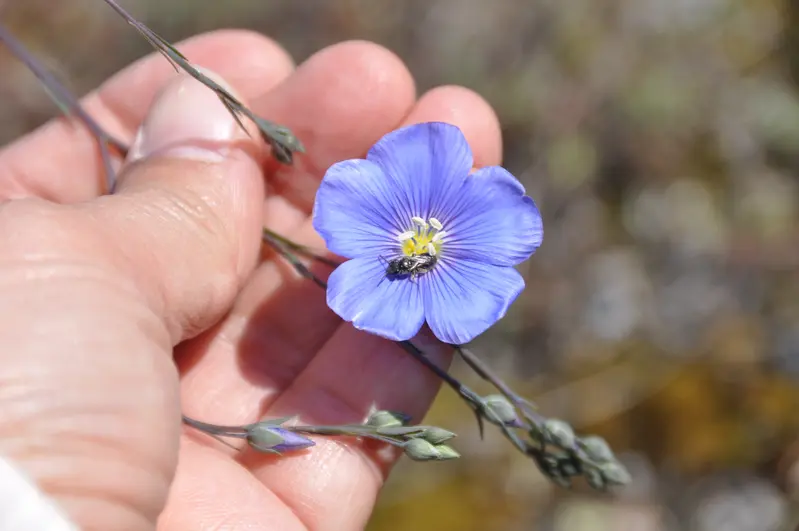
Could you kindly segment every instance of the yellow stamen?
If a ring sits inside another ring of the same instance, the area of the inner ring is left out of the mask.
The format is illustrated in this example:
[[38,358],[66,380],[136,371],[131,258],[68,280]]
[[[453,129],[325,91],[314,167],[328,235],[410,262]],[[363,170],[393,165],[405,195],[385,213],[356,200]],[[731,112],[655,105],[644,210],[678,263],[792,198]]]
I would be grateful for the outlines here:
[[427,221],[420,217],[415,216],[411,218],[412,225],[416,226],[416,230],[409,230],[403,233],[398,236],[404,254],[408,256],[415,256],[423,254],[427,254],[434,256],[440,254],[444,237],[447,233],[443,230],[443,225],[438,219],[430,217]]

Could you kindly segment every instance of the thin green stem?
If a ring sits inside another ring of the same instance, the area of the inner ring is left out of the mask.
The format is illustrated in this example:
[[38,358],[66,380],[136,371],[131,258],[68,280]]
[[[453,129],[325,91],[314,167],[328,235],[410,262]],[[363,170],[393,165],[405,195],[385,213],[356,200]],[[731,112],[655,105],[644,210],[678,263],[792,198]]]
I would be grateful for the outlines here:
[[292,164],[294,152],[304,153],[304,147],[300,140],[286,127],[264,119],[254,113],[228,91],[191,64],[185,56],[166,40],[131,15],[114,0],[103,0],[129,24],[133,27],[178,70],[182,69],[198,81],[214,91],[242,129],[247,130],[240,118],[241,114],[256,124],[264,140],[269,143],[276,159],[285,164]]
[[200,421],[192,418],[184,414],[182,417],[182,421],[186,424],[196,429],[205,433],[217,436],[240,438],[247,438],[247,428],[240,426],[229,426],[217,425]]
[[335,268],[342,264],[342,262],[330,258],[306,246],[296,243],[289,239],[265,227],[263,230],[263,235],[264,239],[269,238],[276,241],[299,254],[329,266]]
[[405,441],[401,439],[383,435],[375,432],[373,427],[371,430],[364,426],[359,427],[368,429],[352,429],[357,427],[346,425],[348,426],[286,426],[285,429],[296,433],[314,435],[337,436],[359,437],[372,439],[400,447],[404,445]]
[[504,381],[494,374],[486,364],[469,349],[464,346],[455,346],[455,350],[461,357],[475,372],[479,376],[490,383],[502,393],[514,406],[524,413],[525,417],[532,422],[539,424],[545,420],[545,417],[536,412],[532,403],[519,395],[508,386]]
[[0,23],[0,41],[33,73],[62,112],[67,115],[74,115],[88,128],[98,143],[104,171],[107,190],[112,191],[115,185],[115,175],[108,146],[112,147],[122,154],[126,153],[127,149],[124,143],[108,133],[84,110],[75,96],[19,41]]

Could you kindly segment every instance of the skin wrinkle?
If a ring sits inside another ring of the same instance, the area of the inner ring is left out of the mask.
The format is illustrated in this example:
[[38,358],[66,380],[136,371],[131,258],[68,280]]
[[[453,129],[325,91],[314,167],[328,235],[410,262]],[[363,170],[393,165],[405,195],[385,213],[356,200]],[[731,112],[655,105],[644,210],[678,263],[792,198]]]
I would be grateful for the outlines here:
[[[71,516],[81,522],[86,522],[81,529],[85,531],[107,531],[111,529],[138,530],[151,530],[155,528],[157,516],[142,514],[141,510],[134,508],[130,503],[126,502],[121,506],[108,499],[101,490],[94,495],[97,497],[77,496],[68,492],[60,493],[59,500],[62,506],[69,507],[72,512]],[[103,506],[112,508],[103,512]]]
[[[57,253],[34,258],[18,246],[15,252],[25,258],[5,260],[0,266],[0,289],[4,290],[3,304],[15,306],[46,305],[51,312],[54,304],[70,307],[67,315],[75,315],[76,306],[99,303],[120,317],[126,315],[134,318],[123,321],[139,329],[152,332],[139,337],[154,339],[153,348],[144,350],[168,352],[171,348],[160,322],[141,299],[141,295],[133,286],[129,279],[116,273],[108,266],[99,266],[97,261],[73,258],[64,263]],[[147,488],[146,495],[151,501],[141,504],[141,495],[132,497],[130,492],[121,491],[116,497],[147,507],[153,520],[160,507],[156,500],[160,499],[158,492],[165,493],[171,476],[171,465],[161,459],[166,456],[161,450],[146,457],[136,458],[142,448],[127,446],[125,452],[117,447],[123,436],[110,434],[93,436],[85,435],[75,438],[68,435],[81,418],[75,415],[93,401],[83,393],[72,408],[65,399],[72,395],[60,395],[55,403],[51,399],[54,388],[36,390],[34,395],[24,396],[26,389],[18,389],[16,400],[38,408],[47,416],[24,414],[29,420],[27,427],[20,426],[21,418],[11,424],[6,424],[13,409],[9,408],[15,401],[3,401],[6,405],[0,430],[8,432],[13,436],[0,437],[7,455],[18,456],[22,452],[30,455],[22,458],[30,470],[33,464],[30,454],[51,445],[41,439],[45,432],[37,426],[47,426],[61,440],[58,447],[61,458],[51,454],[48,459],[67,463],[71,458],[66,456],[91,455],[95,467],[98,460],[113,463],[149,462],[148,470],[156,472],[156,483],[163,485],[161,489]],[[69,372],[61,375],[59,379],[79,377],[85,379],[87,375],[96,372],[94,365],[72,364]],[[40,447],[28,441],[27,451],[15,444],[13,434],[39,434]],[[115,408],[126,407],[123,402],[116,401],[112,410],[107,409],[107,401],[100,399],[100,410],[94,408],[89,415],[95,415],[105,409],[118,415],[128,415]],[[48,471],[33,474],[46,487],[60,493]],[[70,294],[83,292],[102,293],[101,299],[75,299]],[[168,356],[163,355],[159,364],[163,367],[171,366]],[[34,370],[45,371],[51,365],[35,365]],[[49,377],[42,375],[29,381],[47,381]],[[143,396],[138,396],[138,403],[133,402],[129,405],[141,407]],[[146,375],[163,373],[163,369],[154,371],[147,369]],[[30,284],[36,285],[35,295],[31,296]],[[99,419],[93,425],[99,427],[106,425]],[[157,386],[149,389],[169,389],[170,386]],[[90,311],[76,314],[88,316]],[[59,405],[58,409],[51,409],[54,403]],[[91,343],[96,344],[98,338],[92,338]],[[68,344],[70,350],[76,347]]]
[[[354,455],[370,470],[374,470],[375,485],[379,486],[382,482],[379,478],[380,474],[373,461],[362,452],[354,448],[352,443],[345,442],[332,438],[316,438],[317,445],[311,448],[317,453],[317,459],[323,463],[331,461],[330,456],[335,455],[338,461],[341,454]],[[287,494],[281,493],[280,489],[273,489],[268,489],[289,509],[303,527],[309,531],[319,529],[314,523],[318,518],[313,513],[314,504],[302,499],[297,499]],[[263,459],[262,455],[250,458],[243,457],[240,462],[248,468],[253,466],[252,462]],[[315,474],[315,479],[321,479],[324,475],[325,466],[321,464]],[[340,491],[337,496],[341,495]]]
[[[124,269],[132,272],[132,277],[138,279],[141,292],[157,313],[168,317],[180,314],[182,320],[178,322],[170,321],[168,325],[173,345],[183,339],[195,336],[206,327],[210,317],[201,313],[205,308],[224,308],[226,302],[233,299],[238,289],[237,277],[242,280],[238,263],[220,263],[220,267],[213,268],[219,272],[205,280],[205,285],[213,288],[183,294],[181,298],[190,297],[196,301],[187,306],[185,300],[171,301],[167,295],[175,289],[167,286],[175,283],[175,279],[194,276],[183,272],[193,270],[192,265],[164,261],[163,256],[144,241],[146,235],[139,235],[141,242],[136,242],[137,235],[130,235],[123,241],[115,240],[109,232],[108,239],[117,249],[116,256],[123,257],[125,262]],[[137,206],[132,209],[123,207],[120,211],[136,219],[147,219],[150,224],[155,220],[167,229],[181,224],[181,234],[175,233],[169,238],[181,247],[190,242],[193,253],[192,261],[219,262],[217,248],[231,246],[231,228],[191,190],[183,190],[180,194],[170,191],[159,191],[157,202],[145,201],[138,194],[122,199],[128,204]],[[194,313],[178,312],[175,305],[197,308]],[[202,301],[196,300],[197,294],[205,294],[208,298]],[[139,271],[150,271],[154,273],[143,278]],[[111,218],[118,218],[120,214],[112,213]],[[105,226],[100,215],[100,227]],[[164,276],[163,271],[170,272]]]
[[[296,524],[301,521],[288,506],[281,502],[277,494],[256,479],[237,462],[208,445],[208,441],[200,442],[194,439],[198,436],[208,437],[185,429],[181,439],[181,445],[184,455],[190,456],[189,460],[179,463],[177,479],[171,495],[176,501],[172,504],[168,504],[167,509],[159,519],[159,530],[173,529],[181,531],[214,525],[221,515],[230,513],[233,507],[242,521],[255,528],[279,528],[273,523],[281,520],[285,522],[278,527],[282,530],[301,530]],[[181,474],[183,467],[190,466],[192,459],[201,462],[203,477],[199,480],[199,490],[195,489],[198,483],[193,481],[189,489],[186,485],[186,476]],[[215,480],[226,475],[242,480],[237,487],[235,499],[231,498],[224,499],[221,504],[218,500],[226,494],[225,485],[220,485]],[[256,510],[264,505],[276,507],[268,517]],[[308,528],[302,524],[302,529]]]
[[[314,475],[314,479],[326,484],[331,478],[336,466],[326,466],[326,462],[332,465],[341,460],[342,456],[354,456],[369,470],[373,472],[371,476],[374,480],[374,492],[381,485],[383,481],[381,472],[370,457],[351,443],[333,438],[317,438],[317,446],[313,447],[321,464],[317,466]],[[313,499],[307,500],[303,498],[294,499],[291,495],[281,493],[280,489],[270,489],[270,491],[288,507],[306,529],[311,530],[317,530],[321,528],[314,523],[323,518],[326,524],[331,524],[332,515],[322,516],[313,514],[315,504]],[[339,490],[336,494],[339,503],[343,493]],[[335,525],[331,525],[325,529],[341,529]],[[322,488],[313,490],[322,492],[327,489]],[[341,503],[341,507],[353,507]],[[293,493],[294,489],[289,490]]]
[[[162,508],[162,499],[167,496],[172,478],[172,474],[162,477],[162,482],[147,481],[147,488],[137,488],[132,485],[126,488],[109,488],[111,482],[101,485],[82,484],[71,480],[68,484],[55,478],[42,475],[38,476],[38,483],[51,494],[74,503],[83,500],[89,501],[91,505],[95,505],[97,501],[106,503],[118,513],[121,511],[131,516],[141,516],[148,524],[154,524]],[[137,469],[132,466],[116,469],[120,477],[125,477],[128,484],[133,483]],[[93,459],[84,463],[78,462],[72,464],[82,464],[81,468],[103,466],[107,466],[108,462]],[[134,496],[131,491],[137,491]],[[148,497],[147,501],[141,500]]]
[[[3,431],[18,434],[38,434],[39,446],[28,436],[17,445],[14,438],[4,437],[2,445],[6,448],[3,453],[18,458],[27,464],[28,471],[48,490],[56,495],[69,491],[76,494],[80,485],[73,478],[82,476],[51,466],[37,470],[35,455],[52,446],[52,439],[58,440],[57,454],[48,449],[47,462],[52,463],[70,463],[70,468],[96,471],[88,476],[89,486],[105,477],[105,483],[115,484],[117,475],[110,479],[108,464],[121,465],[126,472],[120,475],[130,478],[130,472],[145,470],[146,490],[139,490],[134,482],[120,485],[121,490],[114,498],[124,499],[141,507],[148,507],[153,519],[160,509],[159,500],[165,493],[171,477],[171,465],[162,461],[165,456],[162,452],[143,454],[144,447],[140,448],[125,439],[123,432],[117,433],[105,432],[112,427],[102,422],[107,415],[98,415],[103,408],[118,418],[127,417],[133,426],[138,424],[135,420],[138,416],[116,406],[109,410],[105,402],[101,402],[100,412],[96,408],[87,414],[85,404],[87,397],[83,396],[75,407],[52,409],[52,394],[45,391],[37,394],[45,400],[40,402],[42,414],[34,415],[29,423],[11,425],[3,424]],[[76,430],[80,430],[81,418],[92,421],[95,431],[101,427],[103,431],[91,436],[87,432],[70,435]],[[65,473],[71,479],[61,488],[57,488],[58,475]],[[111,497],[113,489],[104,488],[93,491]],[[84,463],[75,456],[92,456]],[[50,420],[54,418],[63,428],[59,428]],[[65,396],[60,394],[58,402],[63,403]],[[143,494],[148,501],[143,504]],[[157,443],[159,438],[155,438],[152,443]],[[156,484],[162,488],[153,489]],[[139,494],[132,495],[137,489]],[[46,430],[39,429],[44,425]]]
[[[403,106],[401,101],[406,87],[402,86],[400,80],[395,77],[393,82],[387,81],[384,90],[379,91],[383,99],[379,102],[372,101],[368,108],[368,115],[362,113],[363,109],[358,105],[352,105],[345,116],[330,117],[336,120],[319,119],[320,109],[314,106],[314,101],[318,99],[320,94],[330,94],[325,90],[324,75],[315,79],[317,88],[309,89],[309,83],[303,82],[306,97],[293,99],[287,97],[284,101],[285,105],[278,111],[286,116],[293,116],[310,109],[314,121],[332,124],[340,124],[341,128],[334,137],[325,138],[317,134],[309,135],[310,140],[318,141],[319,146],[310,146],[310,150],[314,152],[342,158],[361,155],[347,152],[360,150],[362,141],[373,141],[389,128],[393,128],[403,117],[409,119],[407,114],[412,104],[412,97],[407,101],[407,105]],[[372,485],[362,485],[358,483],[360,466],[355,465],[352,470],[348,468],[351,462],[347,453],[341,453],[334,463],[319,463],[329,475],[332,487],[346,483],[346,492],[355,500],[361,500],[363,505],[359,506],[353,520],[344,512],[330,505],[331,499],[330,493],[317,493],[313,499],[302,497],[302,493],[292,492],[287,494],[295,499],[302,498],[301,507],[303,518],[324,518],[326,514],[334,515],[334,522],[340,524],[339,528],[358,527],[363,524],[363,520],[374,497],[376,487]],[[409,360],[411,365],[388,365],[380,369],[381,373],[396,370],[401,371],[404,377],[419,384],[412,389],[395,389],[391,386],[385,386],[392,393],[389,400],[404,404],[409,404],[414,408],[423,408],[429,399],[429,395],[437,386],[435,379],[426,377],[423,369],[413,364],[413,360]],[[239,401],[242,397],[256,412],[260,406],[255,400],[250,402],[248,396],[255,396],[257,390],[236,371],[236,358],[227,352],[220,352],[220,358],[226,358],[233,366],[225,374],[229,381],[225,384],[230,388],[229,400],[224,404],[218,404],[212,409],[224,420],[228,411],[239,409],[243,406]],[[477,138],[476,151],[484,153],[485,147],[496,141],[482,142],[481,136],[489,137],[496,132],[496,124],[489,122],[486,127],[484,110],[489,108],[471,92],[470,100],[460,96],[464,91],[455,95],[456,99],[475,112],[459,113],[467,120],[474,120],[474,124],[480,124],[476,129],[466,124],[466,129],[481,131],[476,136],[472,132],[472,138]],[[53,177],[43,176],[47,182],[69,182],[70,195],[57,195],[64,192],[55,188],[53,195],[59,197],[74,197],[76,187],[72,184],[73,179],[85,183],[91,182],[93,187],[98,181],[95,167],[84,162],[79,163],[75,158],[68,158],[69,164],[62,158],[57,158],[60,168],[68,167],[79,175],[70,175],[58,174]],[[201,476],[206,481],[220,482],[230,486],[227,493],[222,488],[216,497],[206,500],[207,505],[230,503],[235,486],[243,484],[253,478],[242,469],[237,467],[224,473],[220,468],[220,475],[208,476]],[[185,480],[191,482],[196,481],[194,474],[199,473],[205,461],[197,461],[196,447],[190,446],[185,453],[183,462],[195,463],[182,471]],[[437,119],[439,111],[428,103],[432,100],[425,95],[410,118],[415,119]],[[267,512],[275,516],[279,510],[278,502],[265,495],[261,504],[251,505],[252,519]],[[328,56],[331,64],[337,64],[330,71],[345,71],[349,62],[343,50],[353,50],[350,44],[337,47],[338,51],[336,56]],[[207,375],[203,385],[197,385],[194,392],[185,397],[185,404],[204,403],[203,386],[214,385],[214,375]],[[281,218],[275,227],[282,233],[287,233],[284,227],[289,227],[304,219],[300,210],[283,209],[287,217],[291,216],[291,224]],[[136,100],[141,95],[152,91],[145,79],[139,78],[140,89],[124,98],[133,111],[139,105]],[[272,481],[283,485],[287,481],[303,482],[309,474],[304,473],[290,477],[272,477]],[[260,114],[272,117],[278,114],[270,112],[274,109],[260,108],[256,105],[252,109]],[[285,198],[274,198],[266,201],[270,208],[279,204],[287,205]],[[351,339],[338,345],[338,349],[348,349],[357,347]],[[336,317],[329,318],[323,317],[320,321],[326,325],[332,323],[339,329]],[[392,355],[393,350],[384,351],[382,347],[374,351],[376,356]],[[334,95],[341,101],[361,101],[348,95]],[[259,299],[258,289],[242,298],[252,300]],[[385,57],[387,62],[391,61],[388,54],[370,45],[379,51],[368,52]],[[203,367],[200,361],[197,366],[197,372],[201,373],[216,367],[210,366]],[[288,459],[281,463],[290,465],[282,468],[289,472],[296,460]],[[328,358],[335,353],[327,350],[318,354],[318,358]],[[359,123],[359,128],[351,133],[346,127],[354,122]],[[318,174],[308,174],[310,186],[318,178]],[[352,79],[358,78],[358,72],[351,72],[347,75]],[[220,59],[215,70],[220,71],[220,66],[226,63]],[[321,335],[330,335],[328,330],[316,331]],[[440,93],[441,101],[447,101],[446,93]],[[91,157],[96,155],[96,146],[92,145]],[[314,465],[310,454],[306,459],[309,465]],[[352,331],[350,327],[342,326],[342,332]],[[317,379],[325,383],[324,375],[317,375]],[[170,504],[179,503],[181,499],[171,499]],[[314,380],[306,377],[309,385],[314,385]],[[300,357],[304,355],[311,356],[315,353],[299,353]],[[397,360],[393,357],[389,357],[387,363]],[[303,392],[302,387],[298,386],[296,393]],[[123,91],[119,91],[121,95],[129,92],[127,88]],[[249,524],[254,525],[259,520],[251,520]],[[385,67],[384,74],[388,76],[389,69]],[[230,76],[223,73],[223,77],[232,80]],[[57,140],[58,136],[51,136],[50,140]],[[233,85],[240,89],[239,85],[233,80]],[[368,93],[369,88],[359,87]],[[319,307],[324,309],[324,300]],[[310,308],[310,313],[319,309]],[[292,122],[285,124],[293,128]],[[279,359],[276,352],[272,357]],[[237,389],[244,392],[237,395]],[[303,141],[309,140],[301,135]],[[400,62],[393,59],[395,65]],[[290,525],[288,518],[284,522]],[[138,112],[144,113],[143,107]],[[142,272],[133,271],[134,275]],[[235,343],[235,336],[230,342]],[[42,174],[49,173],[43,169]],[[210,351],[204,355],[211,356]],[[197,519],[198,524],[204,521]],[[33,148],[36,144],[28,144]],[[275,527],[286,528],[285,525]],[[191,59],[196,59],[189,53]],[[264,356],[266,362],[269,356]],[[287,88],[284,93],[290,92]],[[160,81],[152,83],[157,85]],[[90,171],[84,175],[79,174]],[[393,122],[395,115],[397,120]],[[342,441],[342,445],[348,444]]]

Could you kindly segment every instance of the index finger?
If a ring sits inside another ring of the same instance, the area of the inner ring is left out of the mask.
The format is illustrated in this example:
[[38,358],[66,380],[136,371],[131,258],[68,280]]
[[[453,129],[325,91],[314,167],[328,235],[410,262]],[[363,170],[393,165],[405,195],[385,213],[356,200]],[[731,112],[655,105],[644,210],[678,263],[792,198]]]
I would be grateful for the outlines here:
[[[88,130],[74,119],[62,117],[51,121],[32,133],[0,150],[0,199],[36,196],[63,203],[79,202],[96,197],[104,191],[104,171],[97,142]],[[255,32],[239,30],[219,30],[194,37],[176,45],[193,64],[213,70],[233,86],[244,99],[252,99],[275,86],[291,73],[294,64],[287,52],[272,40]],[[127,143],[131,142],[156,93],[176,72],[166,59],[155,52],[123,69],[82,100],[84,108],[107,132]]]

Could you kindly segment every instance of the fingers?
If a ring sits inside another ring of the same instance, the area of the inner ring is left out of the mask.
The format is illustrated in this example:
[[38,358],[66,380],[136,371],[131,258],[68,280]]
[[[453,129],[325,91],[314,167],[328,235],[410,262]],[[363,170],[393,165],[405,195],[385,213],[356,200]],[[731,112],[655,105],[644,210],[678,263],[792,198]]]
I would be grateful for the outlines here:
[[278,204],[270,205],[268,223],[285,224],[285,219],[302,220],[310,210],[319,180],[329,166],[340,160],[362,156],[371,145],[402,120],[414,103],[415,91],[413,79],[405,66],[393,53],[372,43],[353,41],[330,46],[311,57],[286,82],[253,103],[253,109],[260,114],[288,126],[306,144],[307,154],[298,157],[292,167],[278,165],[270,160],[269,195],[287,203],[289,208],[281,208]]
[[[420,421],[439,388],[440,381],[420,364],[391,343],[355,330],[348,324],[342,324],[306,367],[278,397],[263,401],[270,404],[268,416],[300,414],[305,422],[326,423],[350,422],[364,418],[373,403],[379,408],[403,411]],[[338,518],[336,529],[356,529],[363,525],[372,510],[370,502],[354,507],[341,507],[340,499],[374,500],[386,474],[397,454],[386,457],[352,441],[318,439],[311,458],[275,460],[252,457],[248,463],[259,478],[285,501],[304,500],[293,509],[309,528],[325,528],[332,518]],[[477,164],[492,165],[499,162],[501,143],[497,118],[490,106],[472,91],[457,87],[442,87],[425,93],[402,124],[432,121],[447,121],[459,127],[470,141]],[[292,329],[291,333],[301,335],[305,342],[326,323],[337,322],[337,317],[324,307],[323,293],[319,290],[318,299],[305,300],[302,322],[306,323],[316,319],[316,326]],[[306,353],[275,351],[262,343],[259,352],[265,366],[271,367],[278,378],[289,372],[280,368]],[[440,366],[447,367],[451,354],[448,348],[422,334],[413,340]],[[313,242],[316,238],[309,222],[294,236],[305,242]],[[335,472],[321,477],[313,472],[321,467]],[[281,482],[280,477],[300,478],[291,483]],[[274,381],[276,387],[282,382]]]
[[[323,295],[315,285],[295,277],[282,261],[269,261],[258,268],[239,297],[230,317],[216,330],[180,349],[179,362],[185,371],[184,392],[190,397],[188,413],[212,421],[235,422],[256,419],[260,413],[254,408],[264,397],[264,387],[281,389],[304,367],[310,355],[318,350],[337,326],[337,319],[318,320],[316,316],[328,314]],[[327,164],[337,160],[362,156],[377,139],[397,126],[413,106],[413,81],[403,63],[392,53],[372,43],[352,42],[330,47],[313,56],[274,92],[274,99],[268,96],[253,104],[253,108],[264,115],[279,117],[298,132],[308,148],[308,154],[297,158],[297,167],[283,177],[288,180],[307,183],[298,187],[313,192]],[[287,234],[298,225],[306,227],[307,210],[272,194],[266,204],[268,225]],[[230,392],[237,393],[238,399],[218,400]],[[241,372],[247,372],[243,382]]]
[[228,456],[189,438],[183,438],[176,477],[171,487],[169,501],[159,518],[157,529],[161,531],[179,531],[209,529],[219,530],[260,529],[287,531],[310,531],[287,505],[249,472]]
[[403,124],[408,125],[430,121],[441,121],[456,125],[461,129],[472,148],[475,168],[500,164],[502,159],[502,138],[498,119],[492,107],[481,97],[469,89],[458,86],[441,86],[428,91],[417,103],[412,113]]
[[173,345],[215,322],[226,311],[257,259],[263,210],[263,179],[254,142],[239,127],[210,89],[183,75],[167,86],[154,104],[131,150],[131,163],[121,171],[118,194],[75,205],[58,205],[34,198],[0,204],[0,313],[3,317],[0,338],[0,452],[16,461],[86,529],[148,529],[163,506],[175,466],[180,423],[176,371],[171,357]]
[[229,308],[243,280],[254,267],[260,248],[261,221],[263,217],[263,182],[258,159],[258,144],[242,130],[213,92],[186,74],[174,79],[159,95],[136,138],[130,152],[129,163],[120,173],[117,194],[98,199],[84,207],[113,242],[120,257],[120,266],[134,280],[153,311],[165,321],[174,343],[195,335],[213,323]]
[[[191,343],[180,347],[178,361],[183,373],[183,394],[188,413],[202,419],[222,423],[250,422],[260,417],[271,401],[299,375],[340,325],[340,320],[327,307],[322,290],[312,283],[298,277],[279,257],[261,264],[250,278],[236,302],[230,315],[217,327]],[[476,160],[488,164],[498,164],[499,127],[494,112],[483,99],[471,91],[456,87],[442,87],[426,93],[405,117],[405,124],[458,116],[456,123],[468,138],[474,138],[473,149]],[[307,217],[296,229],[283,232],[296,241],[322,248],[323,244]],[[314,266],[314,271],[323,276],[331,270],[323,266]],[[402,124],[398,123],[386,128],[393,129]],[[444,103],[439,110],[435,102]]]
[[[242,353],[240,367],[249,373],[258,374],[258,383],[280,390],[293,380],[328,339],[339,324],[339,320],[329,309],[317,286],[297,277],[288,265],[278,258],[259,267],[242,293],[232,311],[237,323],[248,322],[247,328],[238,331],[246,352],[250,350],[261,352],[260,356],[249,358]],[[473,146],[474,158],[478,165],[497,165],[502,152],[498,121],[492,108],[478,94],[460,87],[440,87],[427,92],[400,123],[391,128],[427,121],[448,121],[460,127]],[[307,217],[300,226],[287,235],[300,243],[322,249],[324,244]],[[313,265],[314,271],[324,277],[331,270],[325,266]],[[292,351],[292,356],[283,356],[278,353]]]
[[[13,198],[37,196],[63,203],[76,202],[96,197],[103,189],[104,173],[96,141],[88,131],[74,119],[67,120],[62,118],[53,121],[0,151],[0,198]],[[178,45],[179,49],[195,64],[216,72],[228,81],[248,101],[269,90],[283,80],[293,69],[292,61],[286,52],[272,40],[252,32],[237,30],[220,30],[192,38]],[[98,90],[83,99],[84,107],[104,129],[129,144],[156,94],[166,81],[176,76],[174,68],[159,54],[155,52],[116,74]]]

